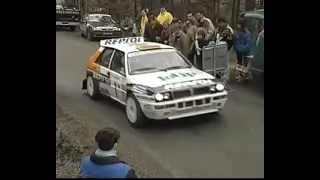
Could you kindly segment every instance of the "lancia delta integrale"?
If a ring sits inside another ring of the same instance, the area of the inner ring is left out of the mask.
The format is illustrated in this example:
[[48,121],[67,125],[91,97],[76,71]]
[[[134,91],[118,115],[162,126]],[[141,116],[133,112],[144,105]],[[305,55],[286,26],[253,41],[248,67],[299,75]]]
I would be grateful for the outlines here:
[[80,24],[80,30],[81,36],[86,37],[91,41],[95,39],[96,38],[120,38],[121,36],[121,30],[120,28],[116,26],[115,22],[112,18],[111,15],[105,14],[89,14],[84,17]]
[[222,84],[215,82],[215,78],[209,74],[193,67],[185,57],[173,47],[157,43],[145,42],[142,37],[129,37],[131,38],[108,39],[100,42],[100,47],[90,58],[87,65],[86,79],[82,83],[82,89],[86,89],[91,99],[97,100],[104,96],[108,96],[126,106],[126,115],[130,125],[136,128],[143,126],[148,119],[160,120],[167,119],[172,120],[186,117],[218,112],[223,108],[227,100],[227,93]]

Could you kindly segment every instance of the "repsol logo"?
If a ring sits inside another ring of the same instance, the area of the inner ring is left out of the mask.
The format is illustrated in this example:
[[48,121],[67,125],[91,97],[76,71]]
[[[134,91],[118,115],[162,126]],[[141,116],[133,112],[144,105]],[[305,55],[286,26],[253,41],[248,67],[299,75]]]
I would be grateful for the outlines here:
[[191,86],[202,85],[213,84],[213,81],[211,80],[195,80],[197,81],[192,81],[180,83],[171,84],[167,85],[164,86],[164,89],[168,90],[173,89],[187,87]]
[[109,39],[105,40],[105,45],[123,44],[132,44],[137,43],[144,42],[143,38],[141,37],[131,37],[127,38],[123,38],[113,39]]

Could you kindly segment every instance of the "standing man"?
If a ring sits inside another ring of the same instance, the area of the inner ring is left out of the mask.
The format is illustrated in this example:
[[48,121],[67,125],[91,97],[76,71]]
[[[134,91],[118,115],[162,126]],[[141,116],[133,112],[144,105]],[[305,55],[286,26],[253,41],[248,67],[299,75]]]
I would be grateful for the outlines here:
[[187,34],[182,31],[182,27],[183,26],[179,25],[177,31],[176,29],[175,36],[174,47],[179,51],[187,58],[190,52],[190,39]]
[[196,14],[196,18],[198,21],[198,25],[199,27],[203,27],[205,30],[205,40],[210,41],[211,41],[213,37],[215,32],[215,28],[212,23],[210,19],[209,19],[204,16],[204,12],[202,11],[198,11]]
[[226,42],[228,46],[228,52],[233,47],[234,43],[234,32],[232,28],[228,25],[226,18],[223,17],[219,17],[217,20],[218,27],[217,30],[217,40]]
[[173,17],[171,13],[167,12],[165,7],[161,7],[159,15],[157,16],[157,20],[162,26],[164,22],[169,23],[167,24],[171,24],[171,23],[173,19]]
[[186,22],[187,27],[187,31],[186,32],[190,40],[190,54],[189,52],[188,57],[189,61],[193,64],[194,63],[195,51],[195,41],[197,30],[197,26],[196,19],[193,17],[190,18],[190,20],[188,16],[188,20]]
[[156,42],[161,39],[160,36],[161,38],[162,27],[157,21],[155,18],[156,17],[151,17],[150,19],[149,17],[149,22],[147,24],[145,28],[145,32],[144,37],[146,41],[152,42]]
[[144,10],[141,11],[140,26],[140,34],[143,38],[144,37],[145,29],[145,27],[148,22],[148,18],[146,14],[146,11]]
[[126,14],[124,20],[121,21],[120,25],[122,32],[122,37],[131,37],[133,36],[132,32],[133,26],[134,23],[132,19]]
[[177,18],[173,18],[171,25],[170,25],[168,30],[169,36],[168,42],[170,46],[173,46],[173,42],[175,41],[175,34],[174,34],[177,30],[178,29],[180,24],[180,20]]
[[127,164],[119,159],[117,156],[116,146],[120,137],[120,133],[118,130],[108,127],[97,132],[96,137],[95,135],[95,140],[98,146],[98,149],[94,151],[92,155],[85,157],[81,164],[80,173],[82,178],[138,178],[136,175],[134,170]]

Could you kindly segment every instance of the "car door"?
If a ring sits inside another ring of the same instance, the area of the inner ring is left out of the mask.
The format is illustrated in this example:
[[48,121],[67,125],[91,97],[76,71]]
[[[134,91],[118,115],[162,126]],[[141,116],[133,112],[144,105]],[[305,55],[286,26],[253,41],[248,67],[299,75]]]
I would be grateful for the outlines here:
[[110,48],[105,48],[103,52],[98,61],[99,61],[98,63],[100,66],[100,72],[103,77],[103,81],[99,81],[99,90],[103,95],[110,96],[111,94],[110,92],[113,90],[110,85],[111,85],[111,81],[110,74],[111,74],[109,69],[111,60],[113,55],[114,55],[114,50]]
[[111,61],[110,70],[111,76],[110,74],[111,85],[110,85],[112,89],[110,92],[110,93],[112,97],[113,98],[121,103],[125,104],[126,98],[126,77],[125,58],[125,53],[117,50],[115,50],[114,54]]

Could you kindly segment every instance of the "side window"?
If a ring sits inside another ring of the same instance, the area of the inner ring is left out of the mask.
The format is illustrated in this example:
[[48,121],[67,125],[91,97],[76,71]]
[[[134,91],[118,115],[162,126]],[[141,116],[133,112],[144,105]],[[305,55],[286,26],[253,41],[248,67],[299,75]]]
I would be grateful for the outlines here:
[[123,52],[116,50],[113,56],[110,69],[123,75],[125,75],[125,54]]
[[100,65],[106,68],[109,68],[110,61],[114,50],[112,49],[106,48],[103,53],[100,60]]
[[258,24],[258,30],[259,34],[263,29],[264,31],[264,20],[260,20]]

